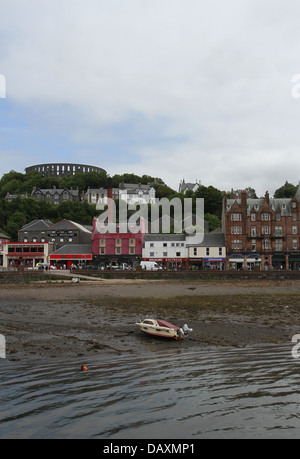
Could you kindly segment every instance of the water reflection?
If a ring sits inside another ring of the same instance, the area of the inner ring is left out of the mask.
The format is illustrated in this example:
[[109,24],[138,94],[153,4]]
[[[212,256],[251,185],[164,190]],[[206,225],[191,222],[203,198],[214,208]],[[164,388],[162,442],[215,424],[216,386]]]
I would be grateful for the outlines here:
[[264,346],[241,349],[221,349],[194,351],[171,349],[166,352],[150,351],[142,356],[131,353],[120,355],[108,352],[103,354],[96,360],[86,361],[89,371],[80,372],[81,362],[76,361],[27,364],[1,361],[0,389],[1,393],[0,438],[7,438],[157,438],[231,438],[297,437],[299,433],[299,397],[298,380],[300,362],[292,358],[290,347],[278,346]]

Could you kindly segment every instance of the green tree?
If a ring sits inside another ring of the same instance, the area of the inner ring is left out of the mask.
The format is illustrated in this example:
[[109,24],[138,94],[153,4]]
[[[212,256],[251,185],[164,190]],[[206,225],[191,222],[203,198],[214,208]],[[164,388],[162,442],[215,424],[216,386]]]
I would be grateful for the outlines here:
[[204,212],[212,214],[217,216],[221,219],[222,209],[222,203],[223,195],[221,191],[211,186],[206,187],[201,185],[195,193],[195,198],[204,198]]
[[274,194],[274,198],[293,198],[295,195],[298,187],[286,181],[284,185],[277,189]]

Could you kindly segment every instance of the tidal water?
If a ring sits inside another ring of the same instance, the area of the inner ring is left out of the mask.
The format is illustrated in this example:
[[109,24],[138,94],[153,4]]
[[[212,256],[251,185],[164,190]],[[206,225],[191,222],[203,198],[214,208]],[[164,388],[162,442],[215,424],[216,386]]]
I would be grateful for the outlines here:
[[[0,438],[36,438],[163,439],[240,438],[300,438],[300,360],[292,357],[292,345],[267,345],[244,348],[222,348],[187,351],[173,348],[166,352],[155,350],[142,355],[131,353],[119,355],[108,352],[83,362],[77,360],[42,362],[10,362],[4,359],[0,360]],[[80,368],[82,363],[87,365],[88,371],[82,372]]]

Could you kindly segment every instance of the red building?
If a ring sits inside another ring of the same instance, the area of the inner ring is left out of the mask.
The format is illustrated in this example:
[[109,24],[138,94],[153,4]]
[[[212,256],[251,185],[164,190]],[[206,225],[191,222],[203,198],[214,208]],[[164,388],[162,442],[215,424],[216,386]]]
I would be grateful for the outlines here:
[[227,269],[285,269],[300,270],[300,241],[299,237],[300,223],[300,186],[294,198],[270,198],[267,191],[264,198],[248,198],[245,190],[238,199],[228,199],[224,194],[223,205],[223,229],[225,236],[227,255],[226,265]]
[[97,218],[94,217],[92,235],[92,245],[93,263],[104,268],[123,267],[124,264],[133,267],[141,262],[142,251],[144,232],[133,233],[129,231],[125,233],[123,232],[119,232],[120,227],[116,226],[116,233],[104,232],[102,233],[97,226]]

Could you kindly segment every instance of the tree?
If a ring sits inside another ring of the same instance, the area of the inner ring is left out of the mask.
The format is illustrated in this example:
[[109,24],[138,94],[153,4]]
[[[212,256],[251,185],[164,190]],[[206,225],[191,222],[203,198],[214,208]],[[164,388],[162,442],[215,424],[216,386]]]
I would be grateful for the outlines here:
[[217,216],[221,219],[222,209],[222,203],[223,195],[221,191],[217,189],[212,186],[204,187],[206,186],[200,186],[195,193],[195,198],[204,198],[204,212],[212,214]]
[[286,181],[284,185],[277,189],[274,194],[274,198],[293,198],[295,195],[298,187]]

